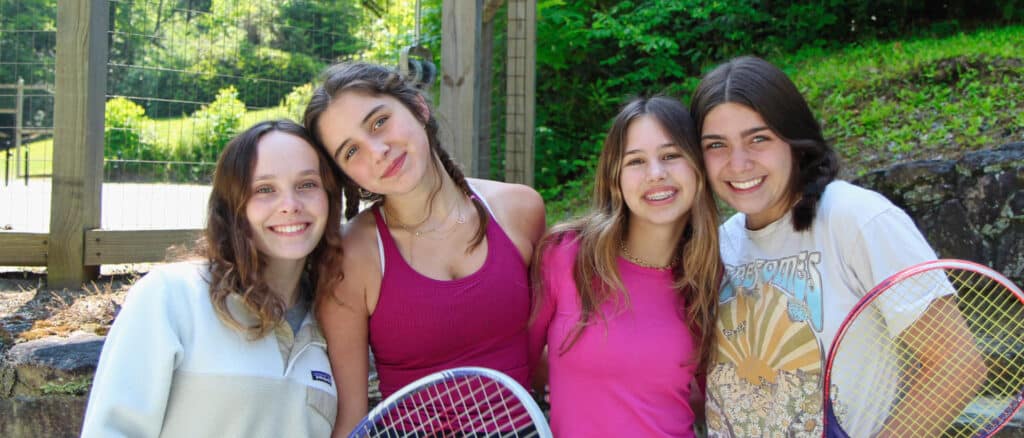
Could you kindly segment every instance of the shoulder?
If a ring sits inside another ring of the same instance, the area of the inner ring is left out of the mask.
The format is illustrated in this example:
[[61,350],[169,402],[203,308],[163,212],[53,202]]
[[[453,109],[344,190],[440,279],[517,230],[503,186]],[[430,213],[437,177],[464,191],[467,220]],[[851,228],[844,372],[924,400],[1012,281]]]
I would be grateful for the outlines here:
[[854,227],[859,227],[870,221],[881,214],[894,211],[903,212],[884,196],[877,192],[851,184],[845,181],[837,180],[830,183],[823,194],[819,208],[819,215],[830,222],[833,226]]
[[578,232],[572,230],[567,231],[558,231],[550,234],[544,237],[546,243],[543,249],[543,263],[546,269],[570,269],[579,250],[580,245]]
[[500,223],[504,226],[511,226],[515,231],[531,236],[530,240],[535,241],[540,237],[545,225],[545,213],[543,200],[537,191],[527,185],[500,182],[489,180],[469,178],[468,181],[479,196],[483,197]]
[[[364,272],[375,263],[379,266],[378,241],[378,234],[376,221],[372,209],[365,209],[342,226],[342,245],[344,253],[342,264],[345,269],[345,279],[358,272]],[[360,271],[351,271],[357,267]]]
[[172,293],[178,295],[193,296],[200,293],[205,296],[209,287],[209,264],[205,261],[185,261],[166,264],[155,267],[132,286],[131,294],[137,296],[145,295],[151,297],[155,295],[164,295]]
[[512,210],[522,213],[528,213],[543,214],[544,208],[543,200],[537,191],[527,185],[501,182],[491,180],[468,178],[467,180],[480,196],[484,197],[493,210]]

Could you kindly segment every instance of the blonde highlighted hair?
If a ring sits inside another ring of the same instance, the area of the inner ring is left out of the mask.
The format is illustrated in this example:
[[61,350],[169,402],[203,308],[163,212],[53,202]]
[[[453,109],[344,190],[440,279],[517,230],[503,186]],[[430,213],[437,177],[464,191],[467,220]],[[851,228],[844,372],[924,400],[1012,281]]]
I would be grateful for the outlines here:
[[602,304],[614,300],[628,305],[629,297],[625,292],[617,266],[620,244],[628,228],[629,210],[623,198],[620,182],[621,164],[624,156],[627,131],[630,125],[643,115],[654,118],[677,145],[698,176],[696,194],[683,234],[674,247],[680,261],[673,269],[674,287],[687,306],[678,310],[681,317],[699,339],[697,360],[700,372],[704,372],[711,359],[718,300],[719,286],[723,265],[719,256],[717,207],[707,184],[700,147],[697,141],[695,125],[686,108],[677,100],[663,96],[635,99],[626,104],[615,118],[605,140],[599,160],[590,211],[580,218],[554,227],[539,243],[532,274],[534,286],[534,316],[545,292],[543,255],[550,247],[567,239],[576,239],[580,247],[571,269],[581,305],[581,316],[574,329],[558,346],[560,355],[571,348],[586,327],[606,317],[598,310]]

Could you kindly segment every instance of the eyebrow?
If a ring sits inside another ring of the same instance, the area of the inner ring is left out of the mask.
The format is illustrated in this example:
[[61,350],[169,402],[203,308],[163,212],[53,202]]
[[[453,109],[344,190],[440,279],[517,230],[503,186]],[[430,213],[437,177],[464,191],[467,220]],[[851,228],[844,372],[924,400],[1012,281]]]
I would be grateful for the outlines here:
[[[768,126],[757,126],[741,131],[740,134],[741,137],[745,137],[757,132],[764,130],[769,130]],[[713,134],[706,134],[701,136],[701,140],[710,139],[725,139],[725,137],[721,135]]]
[[[299,172],[298,176],[319,175],[319,169],[307,169]],[[275,175],[273,174],[266,174],[262,175],[254,176],[253,181],[258,181],[269,180],[274,179]]]
[[[371,109],[366,115],[363,119],[360,124],[362,125],[367,123],[373,116],[385,107],[385,104],[379,104]],[[338,159],[338,155],[347,145],[351,139],[345,139],[335,151],[332,157],[337,161]]]
[[[660,145],[658,147],[659,150],[666,147],[673,148],[678,147],[677,143],[672,142],[668,142]],[[627,156],[631,154],[643,152],[639,149],[630,149],[632,150],[627,150],[624,154],[624,156]]]

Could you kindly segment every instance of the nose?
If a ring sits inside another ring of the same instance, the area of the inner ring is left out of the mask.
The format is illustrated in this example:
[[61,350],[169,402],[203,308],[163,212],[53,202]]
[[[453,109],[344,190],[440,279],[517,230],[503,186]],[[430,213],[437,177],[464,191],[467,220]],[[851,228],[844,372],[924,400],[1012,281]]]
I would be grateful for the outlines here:
[[391,146],[383,141],[374,141],[370,144],[370,148],[375,161],[385,161],[389,153]]
[[665,168],[663,164],[660,160],[651,160],[649,167],[648,165],[647,177],[649,181],[658,181],[662,180],[666,178],[666,172]]
[[729,168],[735,172],[743,172],[752,168],[752,163],[750,155],[746,148],[740,147],[730,148],[729,157]]
[[281,213],[289,214],[298,213],[302,208],[302,203],[298,194],[293,190],[283,192],[279,208]]

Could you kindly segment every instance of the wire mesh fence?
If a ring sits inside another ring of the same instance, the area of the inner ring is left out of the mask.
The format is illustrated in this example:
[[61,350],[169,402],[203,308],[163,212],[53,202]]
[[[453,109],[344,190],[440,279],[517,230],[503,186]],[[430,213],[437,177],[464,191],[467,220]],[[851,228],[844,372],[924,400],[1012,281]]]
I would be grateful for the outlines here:
[[[240,1],[196,0],[108,0],[109,16],[102,205],[102,229],[201,228],[208,188],[217,154],[235,133],[259,121],[274,118],[299,118],[319,72],[330,63],[350,56],[363,44],[346,28],[361,21],[364,11],[350,2],[321,2],[309,0],[256,0]],[[57,0],[0,0],[0,172],[0,230],[46,232],[49,218],[52,157],[54,153],[53,132]]]

